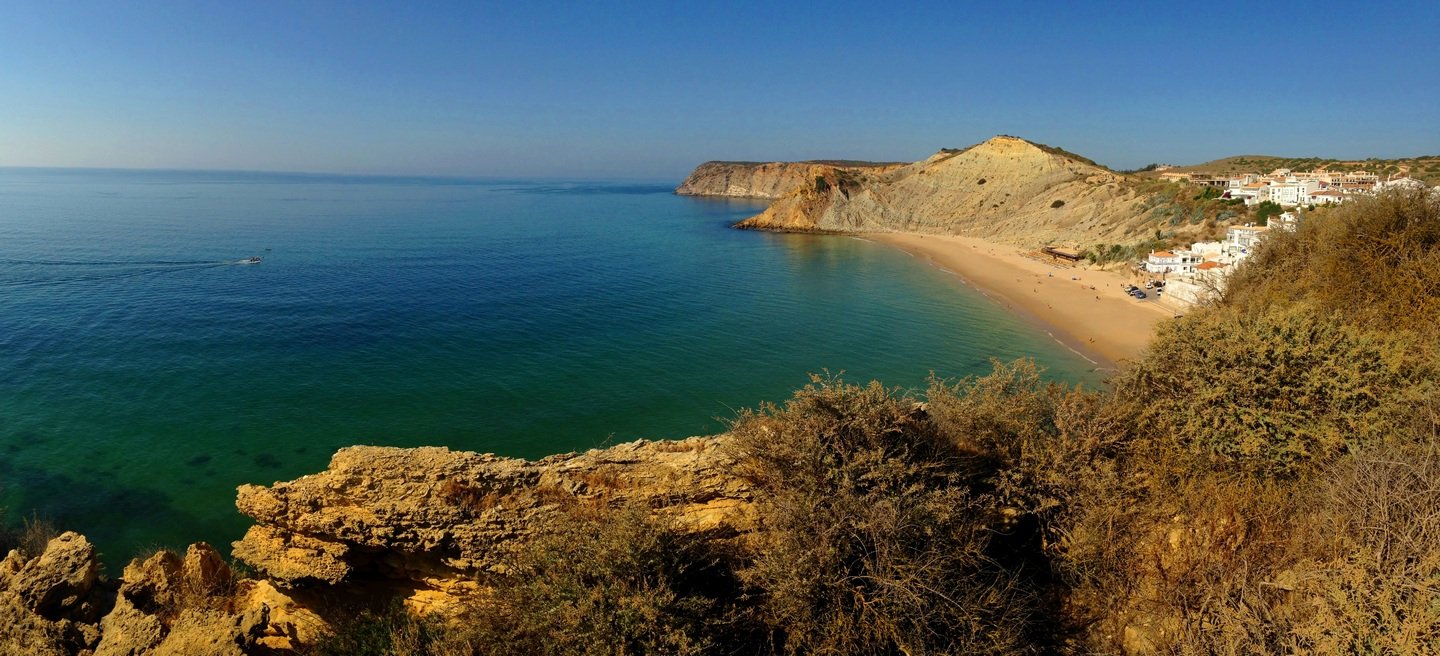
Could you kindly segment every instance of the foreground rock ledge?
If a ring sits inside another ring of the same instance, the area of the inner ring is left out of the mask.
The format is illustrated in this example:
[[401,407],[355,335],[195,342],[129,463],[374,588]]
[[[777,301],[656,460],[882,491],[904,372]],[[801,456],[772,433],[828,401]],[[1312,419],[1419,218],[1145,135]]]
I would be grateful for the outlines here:
[[235,546],[234,554],[281,588],[390,584],[416,610],[441,613],[478,592],[474,577],[481,572],[504,572],[516,546],[551,522],[564,520],[566,510],[577,504],[615,507],[634,504],[674,515],[684,527],[731,536],[754,529],[753,501],[749,484],[736,475],[735,461],[725,448],[725,435],[672,441],[639,441],[579,454],[565,454],[532,461],[432,447],[404,448],[358,446],[337,451],[326,471],[270,486],[241,486],[236,507],[257,522]]

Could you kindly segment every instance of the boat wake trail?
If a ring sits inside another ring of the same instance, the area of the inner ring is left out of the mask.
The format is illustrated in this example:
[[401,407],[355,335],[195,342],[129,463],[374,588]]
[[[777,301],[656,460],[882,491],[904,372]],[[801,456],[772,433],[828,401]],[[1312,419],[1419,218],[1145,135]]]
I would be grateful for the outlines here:
[[196,271],[213,268],[256,263],[251,260],[191,260],[187,261],[159,260],[98,261],[0,259],[0,288],[35,287],[156,276]]
[[0,259],[0,265],[23,265],[42,266],[113,267],[166,266],[194,266],[228,264],[241,262],[228,260],[219,261],[213,260],[190,260],[186,261],[158,260],[145,261],[141,260],[40,260]]

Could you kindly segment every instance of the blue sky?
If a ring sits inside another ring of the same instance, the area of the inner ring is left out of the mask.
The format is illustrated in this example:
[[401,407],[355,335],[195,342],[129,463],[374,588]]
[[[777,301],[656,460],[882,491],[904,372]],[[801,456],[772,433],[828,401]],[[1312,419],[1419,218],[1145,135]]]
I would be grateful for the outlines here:
[[1063,147],[1120,169],[1156,161],[1191,163],[1234,154],[1352,157],[1440,154],[1440,2],[1349,3],[829,2],[824,3],[580,2],[14,2],[0,8],[0,165],[232,169],[496,176],[679,178],[701,160],[838,158],[910,160],[1005,133]]

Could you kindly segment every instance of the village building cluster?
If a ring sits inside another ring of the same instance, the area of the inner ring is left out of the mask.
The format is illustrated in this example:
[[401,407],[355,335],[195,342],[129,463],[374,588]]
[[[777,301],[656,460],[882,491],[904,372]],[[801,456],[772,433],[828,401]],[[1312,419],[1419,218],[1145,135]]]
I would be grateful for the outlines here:
[[1328,205],[1339,203],[1356,194],[1371,194],[1390,187],[1426,187],[1423,182],[1407,177],[1397,177],[1381,180],[1377,174],[1366,172],[1297,171],[1281,168],[1264,175],[1252,173],[1229,175],[1214,175],[1206,173],[1167,171],[1159,174],[1161,180],[1183,182],[1222,189],[1222,198],[1243,200],[1247,206],[1269,201],[1285,207]]
[[[1382,181],[1377,174],[1360,171],[1348,172],[1276,170],[1267,175],[1245,174],[1226,176],[1168,171],[1169,165],[1160,167],[1160,179],[1185,182],[1223,189],[1221,198],[1242,199],[1249,206],[1268,201],[1290,208],[1335,204],[1357,195],[1369,195],[1393,188],[1425,189],[1427,184],[1414,178],[1394,176]],[[1269,219],[1266,225],[1247,224],[1229,227],[1224,241],[1194,243],[1187,249],[1153,251],[1138,265],[1140,269],[1164,280],[1164,299],[1174,307],[1183,308],[1205,301],[1222,290],[1229,273],[1250,254],[1267,235],[1277,230],[1293,230],[1301,219],[1300,209],[1293,209]],[[1431,193],[1440,194],[1439,185]]]
[[1183,308],[1199,303],[1222,289],[1226,277],[1238,264],[1251,255],[1262,240],[1273,230],[1294,230],[1301,216],[1293,212],[1286,212],[1269,220],[1265,227],[1249,224],[1229,227],[1224,241],[1206,242],[1195,242],[1187,249],[1176,249],[1151,252],[1140,266],[1145,272],[1158,275],[1165,283],[1164,294],[1170,305]]

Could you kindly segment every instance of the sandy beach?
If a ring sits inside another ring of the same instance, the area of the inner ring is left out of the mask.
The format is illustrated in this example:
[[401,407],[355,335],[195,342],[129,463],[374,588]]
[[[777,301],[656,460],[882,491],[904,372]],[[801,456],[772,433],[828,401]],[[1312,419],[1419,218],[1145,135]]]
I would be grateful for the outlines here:
[[863,238],[894,246],[957,275],[988,296],[1027,319],[1036,321],[1058,340],[1105,368],[1114,368],[1119,362],[1136,358],[1149,342],[1156,324],[1174,316],[1174,311],[1152,301],[1139,301],[1125,294],[1121,285],[1138,280],[1117,272],[1058,266],[1027,257],[1019,249],[969,237],[891,233],[871,233]]

